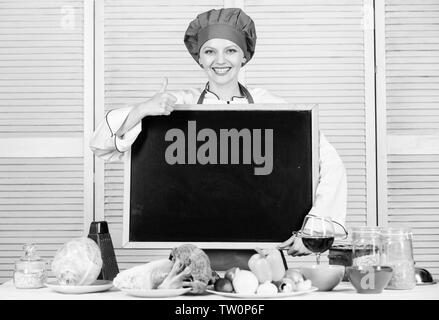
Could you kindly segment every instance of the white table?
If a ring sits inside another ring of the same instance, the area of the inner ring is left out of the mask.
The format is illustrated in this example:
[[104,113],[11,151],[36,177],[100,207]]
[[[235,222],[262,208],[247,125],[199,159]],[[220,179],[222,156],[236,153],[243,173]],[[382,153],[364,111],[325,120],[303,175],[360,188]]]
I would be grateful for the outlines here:
[[[439,284],[419,286],[411,290],[385,290],[380,294],[358,294],[349,282],[342,282],[333,290],[329,292],[323,292],[317,291],[304,295],[285,298],[281,300],[377,300],[439,300]],[[55,292],[48,288],[32,289],[16,289],[12,280],[0,285],[0,300],[123,300],[150,299],[148,298],[139,298],[130,296],[114,287],[108,291],[88,294],[63,294]],[[235,300],[233,299],[211,294],[197,296],[193,295],[186,295],[165,299],[180,300]]]

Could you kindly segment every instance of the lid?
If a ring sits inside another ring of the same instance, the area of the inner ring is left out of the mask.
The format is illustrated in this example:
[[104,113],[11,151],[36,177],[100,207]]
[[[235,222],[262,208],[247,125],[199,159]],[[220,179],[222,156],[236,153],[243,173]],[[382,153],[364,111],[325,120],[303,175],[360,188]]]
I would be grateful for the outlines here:
[[336,240],[331,247],[330,250],[352,250],[352,245],[351,240]]
[[359,239],[374,239],[381,238],[382,232],[382,228],[378,227],[366,227],[362,226],[360,227],[353,227],[351,232],[352,236],[352,241],[356,241]]
[[35,244],[26,244],[23,246],[24,252],[25,250],[24,256],[20,258],[21,259],[16,262],[16,269],[19,270],[25,270],[29,271],[36,270],[36,269],[40,270],[45,268],[46,264],[45,260],[40,257],[36,254],[36,248]]
[[352,233],[356,233],[373,234],[377,234],[381,233],[382,229],[383,228],[377,227],[372,227],[358,226],[356,227],[352,227]]
[[388,238],[392,237],[393,238],[397,238],[411,240],[413,236],[412,231],[410,227],[390,227],[392,228],[388,228],[382,229],[381,233],[384,237]]

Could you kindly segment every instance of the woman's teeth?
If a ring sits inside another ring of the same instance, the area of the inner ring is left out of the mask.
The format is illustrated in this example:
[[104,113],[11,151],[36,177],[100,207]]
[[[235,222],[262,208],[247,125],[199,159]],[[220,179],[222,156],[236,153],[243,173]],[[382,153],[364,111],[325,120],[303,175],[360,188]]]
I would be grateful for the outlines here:
[[216,74],[222,75],[227,73],[231,68],[229,67],[220,67],[222,68],[215,67],[217,68],[212,68]]

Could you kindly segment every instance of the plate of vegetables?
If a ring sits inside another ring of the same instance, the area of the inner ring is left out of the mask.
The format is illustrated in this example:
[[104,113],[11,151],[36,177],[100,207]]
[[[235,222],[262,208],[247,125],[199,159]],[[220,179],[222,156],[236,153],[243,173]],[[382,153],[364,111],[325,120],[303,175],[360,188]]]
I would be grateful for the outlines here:
[[318,290],[318,288],[314,287],[312,287],[308,290],[301,291],[285,292],[280,292],[271,294],[267,294],[249,293],[221,292],[213,290],[206,290],[207,292],[218,295],[232,298],[253,299],[277,299],[290,297],[302,295],[311,293]]
[[168,258],[157,259],[144,264],[138,265],[120,272],[116,276],[113,281],[114,286],[128,295],[147,298],[155,298],[176,297],[187,293],[194,294],[203,294],[208,285],[215,279],[215,275],[210,266],[209,258],[205,252],[196,246],[191,244],[183,244],[173,248]]
[[214,287],[205,291],[210,293],[233,298],[257,299],[262,298],[280,298],[296,296],[310,293],[318,290],[318,288],[312,286],[311,280],[305,278],[298,269],[291,269],[285,270],[282,258],[277,249],[256,249],[257,253],[252,256],[248,262],[249,270],[242,270],[236,267],[230,269],[226,271],[224,277],[216,280]]
[[100,292],[107,291],[113,287],[112,281],[106,280],[97,280],[90,285],[62,285],[55,281],[45,283],[45,286],[57,292],[67,294],[80,294]]
[[177,289],[149,289],[144,290],[128,289],[122,289],[122,291],[129,295],[137,297],[148,298],[157,298],[174,297],[182,295],[190,291],[192,289],[190,288],[179,288]]

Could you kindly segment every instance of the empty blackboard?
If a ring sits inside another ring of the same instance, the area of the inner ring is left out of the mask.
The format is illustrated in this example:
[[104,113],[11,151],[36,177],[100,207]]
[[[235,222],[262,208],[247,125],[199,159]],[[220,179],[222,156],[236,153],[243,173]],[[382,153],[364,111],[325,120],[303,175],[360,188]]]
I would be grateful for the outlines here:
[[146,117],[142,120],[142,129],[125,160],[124,242],[127,247],[172,247],[178,244],[190,242],[205,248],[252,248],[256,242],[260,246],[286,240],[293,230],[299,229],[305,216],[312,207],[318,172],[318,147],[317,111],[315,106],[275,105],[244,105],[239,109],[215,105],[179,106],[170,116]]

